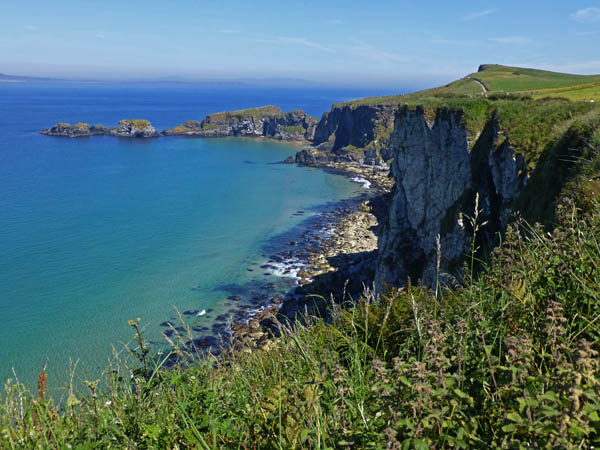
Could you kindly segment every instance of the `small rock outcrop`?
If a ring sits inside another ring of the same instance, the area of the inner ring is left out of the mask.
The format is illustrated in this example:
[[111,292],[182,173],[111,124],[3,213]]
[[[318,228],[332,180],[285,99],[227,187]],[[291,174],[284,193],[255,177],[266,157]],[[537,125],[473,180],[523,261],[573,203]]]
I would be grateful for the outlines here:
[[116,128],[112,127],[108,130],[108,134],[115,136],[128,137],[141,137],[145,138],[158,136],[159,134],[155,128],[151,124],[148,120],[138,119],[131,119],[127,120],[121,120]]
[[225,137],[229,136],[248,137],[263,137],[286,141],[312,141],[318,121],[302,111],[294,111],[286,113],[276,106],[265,106],[263,107],[230,112],[210,114],[201,122],[191,120],[173,128],[164,130],[162,135],[179,135],[209,137]]
[[83,137],[97,135],[107,135],[125,137],[141,137],[145,138],[158,136],[159,134],[154,128],[149,121],[138,119],[120,120],[118,127],[106,127],[103,125],[94,125],[90,127],[87,123],[77,123],[75,126],[68,123],[59,123],[50,128],[41,131],[42,134],[55,136],[78,137]]
[[[500,143],[497,118],[492,117],[474,143],[464,124],[463,111],[440,108],[435,111],[433,120],[420,106],[414,109],[402,107],[397,115],[391,141],[393,160],[391,168],[396,184],[388,215],[381,225],[379,236],[379,254],[376,269],[376,285],[404,285],[409,277],[414,282],[421,280],[425,285],[434,286],[439,273],[442,283],[444,274],[458,274],[463,257],[468,254],[473,233],[466,216],[474,217],[476,197],[480,211],[478,223],[488,222],[478,233],[478,245],[492,245],[497,233],[506,226],[513,202],[524,186],[527,175],[526,165],[522,156],[515,154],[507,138]],[[436,238],[440,236],[440,258],[438,271],[438,252]]]
[[306,147],[296,153],[295,162],[302,165],[313,167],[317,167],[326,165],[333,160],[333,156],[329,152],[317,149],[313,147]]

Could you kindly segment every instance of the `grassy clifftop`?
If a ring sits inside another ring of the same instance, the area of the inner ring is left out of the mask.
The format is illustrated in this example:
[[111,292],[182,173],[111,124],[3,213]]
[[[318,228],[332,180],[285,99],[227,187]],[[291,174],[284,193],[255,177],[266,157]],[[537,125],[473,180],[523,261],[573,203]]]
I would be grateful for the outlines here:
[[577,101],[585,99],[594,99],[600,102],[600,75],[579,75],[553,72],[535,69],[514,67],[492,64],[481,65],[478,71],[446,85],[409,94],[383,97],[373,97],[335,104],[334,106],[356,106],[373,104],[406,103],[412,103],[451,96],[478,96],[482,94],[492,95],[497,94],[530,95],[534,98],[551,97],[559,97]]
[[[501,132],[510,139],[510,143],[517,152],[523,154],[531,168],[535,167],[539,158],[556,134],[558,128],[566,121],[596,109],[600,106],[600,75],[589,76],[564,74],[538,70],[495,65],[482,65],[479,71],[441,87],[426,90],[404,95],[368,98],[335,104],[334,108],[348,107],[353,108],[381,104],[404,105],[409,107],[424,106],[426,117],[434,119],[438,108],[463,109],[465,125],[472,136],[477,136],[487,121],[494,115],[498,120]],[[381,136],[389,136],[392,129],[379,130]],[[584,98],[588,100],[593,99],[596,91],[596,102],[583,102]]]
[[258,120],[268,116],[283,116],[283,111],[279,107],[271,105],[261,107],[239,110],[235,111],[210,114],[206,117],[212,122],[217,122],[226,120],[229,118],[253,118],[254,120]]
[[576,91],[583,86],[600,85],[600,75],[579,75],[562,73],[532,69],[489,64],[487,65],[482,65],[477,73],[469,75],[468,78],[476,79],[483,83],[489,91],[495,91],[517,92],[536,91],[541,91],[538,95],[550,94],[556,88],[564,89],[563,93],[568,93],[572,91]]

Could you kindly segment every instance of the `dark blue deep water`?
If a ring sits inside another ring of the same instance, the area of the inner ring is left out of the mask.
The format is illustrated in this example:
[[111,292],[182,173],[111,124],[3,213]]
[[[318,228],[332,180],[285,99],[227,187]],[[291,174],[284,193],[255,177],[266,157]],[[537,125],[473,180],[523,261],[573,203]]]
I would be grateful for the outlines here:
[[115,124],[122,118],[146,118],[160,131],[189,119],[201,120],[208,113],[272,104],[286,110],[301,109],[318,117],[336,101],[391,92],[313,88],[275,88],[239,86],[205,86],[185,84],[143,84],[137,85],[78,83],[0,84],[0,381],[15,376],[32,388],[40,367],[45,363],[53,387],[66,384],[70,359],[78,361],[77,378],[98,378],[109,363],[113,349],[119,351],[132,334],[126,320],[140,317],[150,340],[160,342],[161,323],[174,318],[173,304],[181,311],[207,310],[206,316],[187,315],[192,326],[203,326],[228,309],[223,300],[234,292],[241,293],[268,280],[278,289],[291,289],[294,280],[253,270],[265,261],[265,252],[284,246],[291,233],[305,224],[327,204],[359,195],[363,189],[346,178],[313,169],[274,163],[294,154],[297,148],[278,143],[243,139],[195,139],[174,137],[144,140],[103,137],[72,139],[39,135],[39,130],[60,121]]

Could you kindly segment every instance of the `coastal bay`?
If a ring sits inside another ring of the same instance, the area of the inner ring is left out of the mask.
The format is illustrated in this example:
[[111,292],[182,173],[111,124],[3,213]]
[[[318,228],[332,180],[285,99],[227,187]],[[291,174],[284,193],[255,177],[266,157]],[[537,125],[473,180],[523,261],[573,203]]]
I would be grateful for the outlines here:
[[[246,290],[248,297],[232,306],[236,308],[252,299],[256,285],[273,283],[283,291],[295,285],[295,279],[248,270],[254,262],[264,264],[265,246],[288,245],[287,236],[295,229],[301,232],[303,222],[324,212],[324,207],[335,209],[335,202],[361,193],[362,187],[347,178],[313,169],[275,163],[295,154],[297,147],[258,140],[236,139],[203,140],[169,137],[158,140],[123,140],[101,135],[85,140],[53,139],[37,134],[46,124],[65,120],[113,123],[124,117],[147,117],[160,128],[224,108],[230,97],[203,95],[214,103],[197,112],[202,96],[186,104],[177,94],[180,87],[157,99],[155,93],[138,89],[135,96],[121,98],[123,91],[77,86],[18,86],[16,90],[3,86],[1,138],[2,179],[2,290],[0,307],[4,321],[1,376],[13,377],[12,367],[20,380],[31,386],[42,364],[46,364],[52,387],[63,387],[68,374],[69,358],[81,358],[77,371],[82,379],[104,370],[112,349],[131,336],[126,320],[141,316],[149,340],[162,344],[161,323],[174,319],[173,304],[202,330],[201,335],[211,334],[212,320],[230,310],[222,304],[236,286]],[[323,109],[332,101],[320,101]]]

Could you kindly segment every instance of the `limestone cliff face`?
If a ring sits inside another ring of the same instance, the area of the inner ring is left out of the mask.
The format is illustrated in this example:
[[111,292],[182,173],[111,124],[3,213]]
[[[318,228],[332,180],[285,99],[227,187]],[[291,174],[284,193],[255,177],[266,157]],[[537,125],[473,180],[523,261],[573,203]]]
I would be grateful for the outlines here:
[[397,112],[390,144],[393,155],[391,169],[396,185],[387,218],[381,225],[378,245],[379,253],[376,269],[376,283],[380,288],[386,284],[404,285],[409,277],[415,282],[420,278],[425,285],[433,286],[436,282],[437,266],[436,236],[440,236],[441,250],[440,273],[456,274],[462,259],[469,251],[472,233],[466,217],[462,221],[465,227],[460,226],[460,213],[473,217],[476,194],[479,194],[479,223],[488,222],[479,233],[480,244],[492,243],[497,232],[505,227],[511,211],[511,204],[523,186],[526,178],[525,161],[511,149],[508,139],[500,143],[496,118],[492,117],[474,142],[463,124],[463,111],[438,109],[432,117],[421,108],[411,109],[404,107]]
[[322,152],[327,153],[327,157],[331,160],[340,161],[351,161],[372,164],[388,159],[386,151],[389,143],[389,135],[394,125],[394,113],[397,108],[396,104],[355,105],[348,103],[333,107],[331,111],[324,113],[316,129],[314,137],[314,144]]
[[181,135],[211,137],[237,136],[242,137],[264,137],[288,141],[312,141],[318,121],[302,111],[295,111],[284,113],[280,108],[273,106],[268,106],[259,108],[232,112],[210,114],[202,122],[188,121],[181,125],[163,131],[163,135]]

